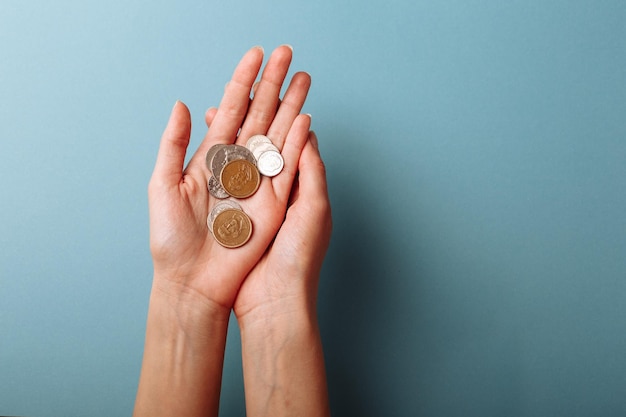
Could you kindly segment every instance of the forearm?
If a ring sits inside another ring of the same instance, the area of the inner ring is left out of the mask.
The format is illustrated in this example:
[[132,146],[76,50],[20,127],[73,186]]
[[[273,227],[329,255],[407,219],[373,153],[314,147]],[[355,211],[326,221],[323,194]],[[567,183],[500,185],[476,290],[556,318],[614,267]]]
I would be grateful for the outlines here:
[[260,318],[252,320],[248,318],[241,324],[243,367],[247,415],[251,417],[264,416],[329,416],[327,387],[321,338],[315,313],[303,307],[279,312],[264,311]]
[[153,288],[148,315],[144,355],[133,417],[151,416],[217,416],[229,312],[204,303],[190,303],[163,293]]

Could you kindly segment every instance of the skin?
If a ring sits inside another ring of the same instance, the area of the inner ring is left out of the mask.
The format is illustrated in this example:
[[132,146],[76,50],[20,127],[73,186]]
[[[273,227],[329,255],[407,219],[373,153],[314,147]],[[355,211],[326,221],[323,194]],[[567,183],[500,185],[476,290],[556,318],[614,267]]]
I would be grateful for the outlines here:
[[[148,315],[144,356],[134,412],[135,416],[185,415],[194,416],[217,416],[227,327],[231,308],[235,313],[241,328],[247,415],[329,415],[322,350],[315,309],[319,273],[330,235],[331,219],[324,169],[314,133],[310,132],[310,116],[300,114],[310,86],[310,76],[305,73],[295,73],[281,101],[279,95],[291,61],[292,49],[282,45],[271,54],[259,82],[255,84],[263,59],[263,49],[253,48],[244,55],[227,86],[219,107],[206,112],[208,132],[187,166],[183,167],[191,131],[189,110],[180,102],[176,103],[164,132],[148,191],[150,211],[150,246],[155,268]],[[204,155],[213,144],[243,144],[251,135],[265,133],[281,151],[285,162],[284,170],[274,178],[264,177],[255,195],[238,202],[253,221],[253,236],[244,246],[234,249],[223,248],[214,240],[205,223],[209,210],[216,202],[207,190],[208,171],[204,165]]]

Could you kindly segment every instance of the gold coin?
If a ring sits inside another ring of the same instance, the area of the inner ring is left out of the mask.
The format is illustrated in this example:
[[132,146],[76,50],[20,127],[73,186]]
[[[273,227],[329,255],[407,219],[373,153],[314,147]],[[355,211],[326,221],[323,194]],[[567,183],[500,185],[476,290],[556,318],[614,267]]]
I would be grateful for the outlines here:
[[241,206],[233,199],[225,199],[227,200],[222,200],[217,203],[213,208],[210,213],[207,219],[207,224],[211,232],[213,232],[213,223],[219,214],[227,209],[231,209],[242,210]]
[[252,224],[250,219],[242,210],[232,209],[227,209],[220,213],[213,221],[213,235],[219,244],[227,248],[236,248],[245,244],[250,238],[252,231]]
[[221,173],[220,181],[225,191],[230,195],[237,198],[245,198],[254,194],[258,188],[260,183],[260,175],[256,166],[247,160],[243,159],[229,161],[224,167]]

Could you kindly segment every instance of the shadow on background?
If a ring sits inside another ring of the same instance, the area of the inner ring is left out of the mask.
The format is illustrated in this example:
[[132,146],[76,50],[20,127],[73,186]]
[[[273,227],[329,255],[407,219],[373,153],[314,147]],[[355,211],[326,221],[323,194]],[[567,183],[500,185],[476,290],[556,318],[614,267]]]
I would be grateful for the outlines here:
[[[393,197],[384,195],[383,190],[374,190],[369,182],[374,173],[372,169],[379,160],[374,149],[368,151],[366,142],[356,158],[350,156],[349,143],[356,143],[357,139],[335,129],[328,141],[346,144],[346,150],[325,157],[328,173],[334,224],[332,239],[322,275],[319,312],[326,359],[332,414],[337,415],[379,416],[390,415],[389,403],[398,392],[393,393],[398,383],[415,384],[411,370],[417,362],[407,363],[411,359],[403,352],[416,350],[415,341],[405,338],[407,332],[415,332],[405,311],[410,307],[397,297],[398,286],[417,285],[416,271],[412,271],[410,261],[420,254],[415,253],[407,254],[415,248],[406,248],[406,252],[398,253],[396,245],[403,243],[393,240],[396,228],[402,226],[392,219],[398,212],[394,208]],[[406,370],[398,374],[399,367]]]
[[[523,391],[520,385],[520,355],[516,330],[516,306],[504,273],[499,273],[476,252],[464,250],[468,237],[460,235],[438,220],[432,201],[436,196],[423,188],[403,196],[390,195],[371,186],[371,175],[388,176],[389,181],[407,169],[413,169],[413,177],[419,177],[414,167],[391,167],[387,173],[373,169],[380,160],[380,152],[369,138],[358,137],[362,145],[358,158],[346,161],[350,143],[356,143],[357,138],[334,128],[331,141],[345,144],[345,149],[325,157],[328,173],[334,223],[333,236],[321,279],[319,311],[327,368],[332,414],[365,416],[400,415],[492,415],[515,412]],[[379,177],[377,183],[386,182]]]

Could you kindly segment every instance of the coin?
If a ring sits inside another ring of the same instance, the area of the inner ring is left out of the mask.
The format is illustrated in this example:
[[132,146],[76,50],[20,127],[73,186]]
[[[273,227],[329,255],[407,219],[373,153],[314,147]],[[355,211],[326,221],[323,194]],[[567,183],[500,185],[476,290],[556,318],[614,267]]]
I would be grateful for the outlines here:
[[226,164],[229,153],[228,148],[234,145],[225,145],[218,149],[211,160],[211,170],[212,174],[218,179],[220,176],[221,170],[224,166]]
[[256,146],[252,152],[254,157],[258,160],[258,158],[263,152],[270,151],[274,151],[278,152],[278,150],[273,144],[263,143],[257,146]]
[[224,199],[229,197],[229,195],[218,180],[213,176],[211,176],[208,182],[208,188],[209,192],[212,196],[217,198],[220,199]]
[[207,167],[210,172],[212,172],[212,166],[211,168],[212,161],[214,157],[218,150],[219,150],[225,146],[227,146],[223,144],[218,144],[214,145],[208,150],[205,158],[205,162]]
[[272,143],[270,139],[267,136],[258,134],[260,135],[255,135],[251,137],[250,137],[246,143],[246,147],[252,151],[257,146],[262,143],[267,143],[271,144]]
[[258,170],[261,174],[265,176],[272,177],[278,175],[282,170],[284,166],[284,160],[281,154],[277,151],[269,150],[262,153],[257,159]]
[[259,172],[256,166],[247,160],[243,159],[239,159],[228,162],[221,171],[220,181],[226,192],[230,195],[237,198],[245,198],[250,196],[255,193],[259,186],[260,182],[260,177]]
[[249,239],[252,233],[252,224],[250,219],[243,211],[234,209],[227,209],[220,213],[215,219],[212,226],[212,231],[215,238],[219,244],[227,248],[236,248],[245,244]]
[[230,161],[243,159],[248,161],[254,165],[256,165],[256,160],[251,152],[246,147],[232,144],[234,145],[226,145],[217,150],[211,161],[211,172],[216,179],[221,178],[221,172],[225,165]]
[[218,202],[213,208],[209,214],[207,218],[207,225],[212,232],[213,230],[213,224],[217,216],[225,210],[230,209],[242,210],[241,206],[233,199],[226,199]]

